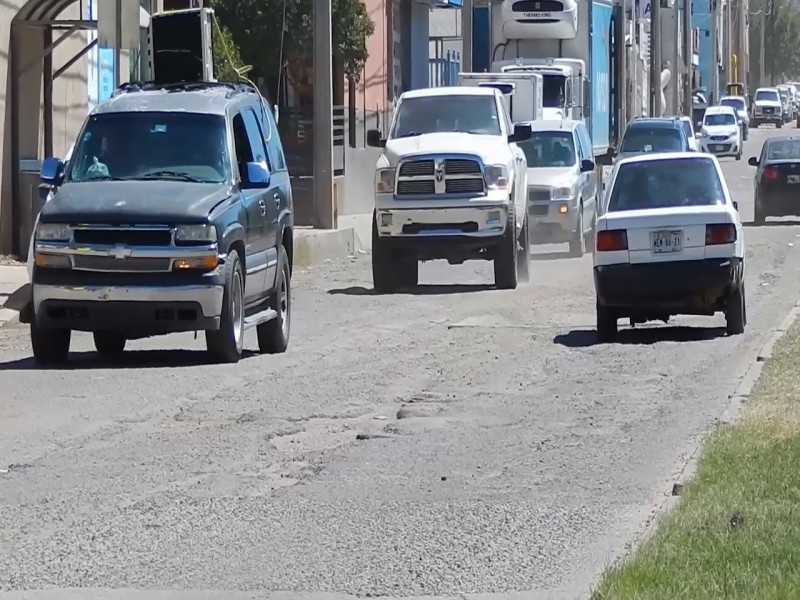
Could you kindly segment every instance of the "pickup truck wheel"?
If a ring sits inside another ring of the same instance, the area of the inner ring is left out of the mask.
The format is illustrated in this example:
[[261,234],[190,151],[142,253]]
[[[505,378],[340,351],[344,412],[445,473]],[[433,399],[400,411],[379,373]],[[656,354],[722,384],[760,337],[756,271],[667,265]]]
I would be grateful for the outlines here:
[[279,257],[279,267],[276,285],[276,291],[270,299],[270,307],[278,313],[276,318],[261,324],[257,326],[257,334],[259,350],[261,353],[274,354],[286,352],[289,343],[292,305],[291,296],[291,282],[289,264],[284,250],[280,248]]
[[726,329],[728,335],[738,335],[744,333],[746,322],[746,300],[744,283],[742,282],[731,290],[728,298],[725,312],[726,320]]
[[614,310],[602,305],[598,301],[596,307],[597,331],[597,335],[599,343],[610,343],[616,340],[618,332],[618,320],[617,315]]
[[528,220],[527,213],[523,219],[523,223],[518,242],[518,281],[525,283],[530,282],[530,263],[531,259]]
[[496,252],[497,252],[493,262],[496,287],[500,289],[516,289],[518,282],[518,262],[519,256],[515,213],[513,204],[510,204],[506,227]]
[[573,257],[581,257],[585,254],[586,248],[586,240],[584,230],[583,207],[582,202],[578,208],[578,221],[576,230],[574,233],[572,238],[569,243],[569,254]]
[[41,366],[47,366],[66,362],[68,356],[71,339],[71,331],[68,329],[51,329],[39,327],[36,322],[36,318],[33,314],[30,325],[30,332],[34,361]]
[[117,356],[123,353],[127,340],[121,333],[113,331],[98,331],[93,334],[95,347],[98,353],[103,356]]
[[400,279],[400,284],[404,287],[409,288],[413,288],[417,287],[419,280],[419,262],[414,254],[409,256],[403,256],[401,261],[399,261],[398,268]]
[[225,281],[222,310],[219,330],[206,331],[206,341],[208,351],[216,361],[224,363],[235,363],[239,361],[242,354],[244,334],[244,280],[238,252],[232,251],[228,255],[225,267]]
[[395,266],[393,264],[391,251],[380,237],[377,230],[377,222],[375,213],[373,213],[372,238],[372,263],[373,285],[374,291],[379,294],[388,293],[392,293],[396,291],[399,283],[395,271]]

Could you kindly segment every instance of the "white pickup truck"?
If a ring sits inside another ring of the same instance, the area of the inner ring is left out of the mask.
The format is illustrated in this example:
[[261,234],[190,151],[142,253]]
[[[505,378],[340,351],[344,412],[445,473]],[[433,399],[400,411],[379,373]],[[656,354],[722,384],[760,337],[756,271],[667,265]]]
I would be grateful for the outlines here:
[[502,289],[514,289],[519,281],[528,281],[530,253],[526,209],[527,185],[527,164],[525,155],[516,143],[531,138],[531,125],[513,125],[502,92],[492,87],[442,87],[405,92],[399,99],[387,138],[383,139],[380,130],[368,131],[368,145],[384,149],[376,164],[375,210],[373,218],[372,263],[374,290],[379,293],[393,292],[400,288],[417,286],[419,261],[443,259],[452,264],[460,264],[468,260],[489,260],[494,262],[495,284]]

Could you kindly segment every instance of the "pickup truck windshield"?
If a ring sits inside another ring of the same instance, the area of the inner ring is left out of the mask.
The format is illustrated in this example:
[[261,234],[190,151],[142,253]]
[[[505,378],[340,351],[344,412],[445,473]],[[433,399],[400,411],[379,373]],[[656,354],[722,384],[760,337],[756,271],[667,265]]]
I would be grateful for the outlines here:
[[624,153],[635,152],[677,152],[685,150],[681,133],[678,129],[669,127],[630,127],[625,134],[623,140],[621,147],[620,152]]
[[725,203],[724,192],[714,164],[709,159],[693,157],[686,159],[652,160],[621,165],[613,184],[608,206],[609,211],[641,210],[672,207],[717,205]]
[[404,99],[399,105],[396,119],[390,138],[394,139],[432,133],[455,132],[488,135],[501,135],[501,129],[495,96],[465,94],[446,96],[430,96]]
[[561,167],[572,166],[577,162],[572,133],[560,131],[535,131],[530,139],[518,144],[523,150],[526,156],[528,168],[547,167]]
[[756,92],[755,99],[757,101],[771,101],[775,102],[779,101],[779,96],[777,92],[772,90],[759,90]]
[[566,76],[546,74],[548,75],[543,75],[542,100],[543,107],[554,108],[560,108],[565,106],[565,94]]
[[704,124],[706,126],[719,126],[732,125],[736,124],[736,120],[734,116],[730,114],[719,113],[717,114],[709,114],[705,115]]
[[172,112],[128,112],[124,113],[104,113],[90,117],[73,151],[66,178],[66,182],[83,182],[95,180],[165,180],[210,183],[221,183],[230,180],[230,167],[225,118],[219,115]]
[[733,98],[725,98],[720,101],[720,105],[725,106],[729,106],[733,108],[738,111],[742,111],[746,109],[745,103],[743,99]]

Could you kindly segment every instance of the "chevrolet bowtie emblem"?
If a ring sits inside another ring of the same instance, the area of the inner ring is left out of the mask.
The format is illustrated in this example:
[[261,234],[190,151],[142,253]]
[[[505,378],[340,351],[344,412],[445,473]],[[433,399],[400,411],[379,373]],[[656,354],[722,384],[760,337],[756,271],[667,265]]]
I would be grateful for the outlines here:
[[116,259],[123,259],[129,257],[133,251],[131,249],[121,245],[117,245],[109,251],[108,254]]

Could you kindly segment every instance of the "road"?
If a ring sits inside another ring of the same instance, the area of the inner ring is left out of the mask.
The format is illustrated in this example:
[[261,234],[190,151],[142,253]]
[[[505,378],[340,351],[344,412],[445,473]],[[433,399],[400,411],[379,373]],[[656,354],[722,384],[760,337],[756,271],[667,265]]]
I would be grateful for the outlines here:
[[[135,342],[120,365],[97,361],[88,335],[76,336],[71,368],[45,372],[33,368],[26,329],[18,327],[0,331],[0,589],[99,588],[323,591],[364,596],[413,596],[526,591],[525,598],[573,598],[586,591],[598,571],[639,531],[682,460],[719,416],[749,361],[800,296],[797,225],[772,223],[746,229],[749,330],[743,336],[725,337],[724,318],[679,318],[670,324],[623,330],[618,344],[596,346],[591,256],[567,259],[561,246],[535,248],[531,283],[512,292],[493,290],[490,264],[423,264],[419,294],[372,296],[369,255],[297,273],[291,351],[281,356],[250,355],[237,366],[204,365],[201,340],[188,335]],[[775,130],[753,131],[743,161],[724,160],[724,169],[745,221],[752,221],[752,169],[746,161]]]

